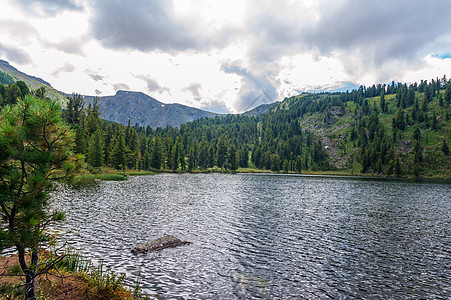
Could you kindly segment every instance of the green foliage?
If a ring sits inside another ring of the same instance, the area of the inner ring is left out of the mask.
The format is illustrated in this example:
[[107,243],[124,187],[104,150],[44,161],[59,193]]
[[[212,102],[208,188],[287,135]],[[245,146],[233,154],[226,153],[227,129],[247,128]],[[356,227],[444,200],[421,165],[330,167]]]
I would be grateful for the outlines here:
[[89,144],[88,151],[88,163],[92,166],[97,168],[102,166],[103,164],[103,156],[104,158],[103,149],[104,145],[103,140],[102,133],[100,130],[96,130],[92,136]]
[[12,77],[8,74],[0,71],[0,84],[2,85],[6,85],[14,83],[14,78]]
[[[291,172],[325,171],[334,170],[389,175],[394,175],[397,159],[403,175],[428,174],[439,171],[446,174],[451,165],[444,159],[441,140],[450,142],[448,109],[451,95],[451,84],[443,79],[406,85],[400,83],[380,84],[341,93],[304,94],[286,99],[271,111],[255,117],[232,115],[198,120],[184,124],[178,128],[170,127],[153,129],[149,127],[131,126],[130,121],[127,127],[100,119],[98,100],[84,109],[83,97],[75,95],[70,99],[65,115],[67,122],[76,130],[75,152],[87,155],[88,163],[94,167],[101,165],[91,160],[103,153],[102,165],[124,170],[128,169],[185,171],[214,170],[224,171],[250,167],[255,169]],[[99,146],[98,131],[102,138]]]
[[115,144],[114,142],[114,147],[111,154],[111,162],[113,167],[119,170],[121,169],[125,170],[126,164],[125,151],[126,153],[125,145],[125,141],[123,135],[119,135],[116,139]]
[[[75,170],[80,167],[80,157],[75,156],[71,151],[71,146],[73,142],[73,132],[62,122],[60,109],[56,102],[39,99],[28,94],[14,106],[4,108],[0,117],[0,188],[0,216],[2,220],[0,234],[0,250],[13,246],[18,252],[20,265],[24,274],[25,280],[26,298],[34,298],[34,279],[36,275],[40,249],[51,241],[51,237],[46,229],[49,225],[60,219],[61,213],[49,210],[49,204],[50,194],[54,181],[71,178]],[[31,258],[28,263],[25,259],[25,255],[29,251]]]

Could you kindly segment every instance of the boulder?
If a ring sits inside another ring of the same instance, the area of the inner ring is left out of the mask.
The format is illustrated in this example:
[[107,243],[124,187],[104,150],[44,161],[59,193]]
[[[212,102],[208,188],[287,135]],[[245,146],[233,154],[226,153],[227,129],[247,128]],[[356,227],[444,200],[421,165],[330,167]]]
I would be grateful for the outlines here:
[[156,239],[146,243],[138,245],[130,251],[134,254],[145,253],[145,252],[161,250],[161,249],[175,247],[184,245],[191,244],[191,242],[185,241],[183,241],[171,235],[166,235],[164,236]]

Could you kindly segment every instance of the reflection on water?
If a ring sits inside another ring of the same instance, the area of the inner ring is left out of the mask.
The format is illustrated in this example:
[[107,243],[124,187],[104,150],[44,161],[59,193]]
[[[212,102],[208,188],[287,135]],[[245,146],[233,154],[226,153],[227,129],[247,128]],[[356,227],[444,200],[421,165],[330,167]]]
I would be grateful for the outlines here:
[[[445,298],[451,296],[451,185],[444,184],[290,176],[202,174],[163,174],[155,176],[133,177],[125,182],[102,182],[79,188],[65,188],[55,194],[56,204],[67,212],[68,220],[60,229],[66,233],[63,238],[115,271],[127,273],[130,285],[141,274],[144,293],[165,298],[207,298],[211,299],[258,298],[268,299],[281,298]],[[129,252],[136,245],[159,237],[169,233],[183,240],[192,241],[191,245],[135,256]]]

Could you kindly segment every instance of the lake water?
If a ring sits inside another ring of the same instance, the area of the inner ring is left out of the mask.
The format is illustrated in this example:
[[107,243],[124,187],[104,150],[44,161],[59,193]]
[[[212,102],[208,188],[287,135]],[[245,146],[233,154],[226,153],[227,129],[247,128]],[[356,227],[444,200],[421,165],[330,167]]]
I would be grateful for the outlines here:
[[[153,176],[131,177],[126,182],[101,182],[81,187],[67,187],[54,194],[58,206],[67,212],[68,219],[60,228],[71,245],[89,254],[93,259],[118,272],[126,273],[130,286],[141,273],[143,293],[166,299],[300,299],[355,298],[378,299],[451,298],[451,184],[437,183],[302,176],[237,174],[162,174]],[[170,234],[193,244],[142,255],[133,255],[130,251],[136,245],[165,235]]]

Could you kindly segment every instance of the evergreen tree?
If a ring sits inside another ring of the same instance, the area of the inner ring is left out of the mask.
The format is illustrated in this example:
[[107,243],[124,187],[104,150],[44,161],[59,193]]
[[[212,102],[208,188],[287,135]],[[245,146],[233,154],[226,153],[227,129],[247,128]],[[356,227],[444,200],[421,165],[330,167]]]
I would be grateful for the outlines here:
[[179,148],[179,144],[177,143],[172,147],[171,151],[171,155],[170,166],[171,168],[174,172],[177,171],[177,170],[179,166],[179,152],[180,154]]
[[234,171],[238,169],[238,153],[235,145],[233,144],[231,144],[228,148],[227,156],[228,164],[230,170]]
[[189,150],[188,155],[188,171],[191,172],[195,167],[195,153],[194,146],[192,145]]
[[126,162],[126,156],[125,158],[126,150],[124,137],[121,133],[116,139],[113,150],[112,151],[110,157],[111,155],[111,163],[114,168],[118,170],[125,170]]
[[398,157],[397,156],[395,160],[394,171],[396,176],[399,177],[402,175],[401,165]]
[[46,95],[46,90],[44,86],[42,86],[39,88],[34,92],[35,96],[41,99],[45,99],[46,98],[45,93]]
[[103,142],[102,131],[98,130],[94,132],[94,133],[91,137],[88,149],[88,162],[91,166],[99,168],[103,165]]
[[385,95],[383,91],[380,96],[380,104],[381,110],[382,112],[386,112],[387,110],[385,99]]
[[242,168],[247,168],[248,166],[249,156],[249,152],[247,148],[248,147],[243,147],[240,152],[239,157],[240,158],[239,162],[239,166]]
[[[88,135],[89,136],[95,132],[100,126],[100,114],[98,101],[98,97],[95,97],[93,104],[93,105],[89,104],[87,110],[87,114],[85,123],[86,129],[86,131]],[[128,137],[127,135],[127,139],[128,141]]]
[[50,210],[50,195],[54,181],[70,178],[78,166],[81,158],[74,155],[71,151],[73,140],[72,132],[62,121],[58,104],[52,101],[44,101],[33,96],[29,95],[17,103],[13,108],[3,110],[0,120],[0,195],[0,251],[13,246],[17,252],[19,263],[24,279],[24,291],[25,299],[36,299],[35,288],[35,281],[36,277],[55,264],[56,260],[40,262],[40,255],[43,248],[47,247],[52,239],[49,227],[56,222],[64,219],[64,214]]
[[220,138],[217,144],[217,158],[216,163],[218,167],[224,167],[224,165],[226,161],[227,151],[227,147],[223,139],[221,138]]
[[445,155],[449,155],[450,152],[448,144],[444,138],[442,141],[442,151]]
[[22,96],[20,88],[15,84],[10,84],[6,86],[5,91],[3,96],[3,100],[4,104],[9,105],[13,105],[17,103],[18,99],[20,99]]
[[151,153],[151,159],[150,164],[153,169],[161,170],[163,159],[163,147],[161,141],[159,137],[155,137],[153,143],[153,145]]

